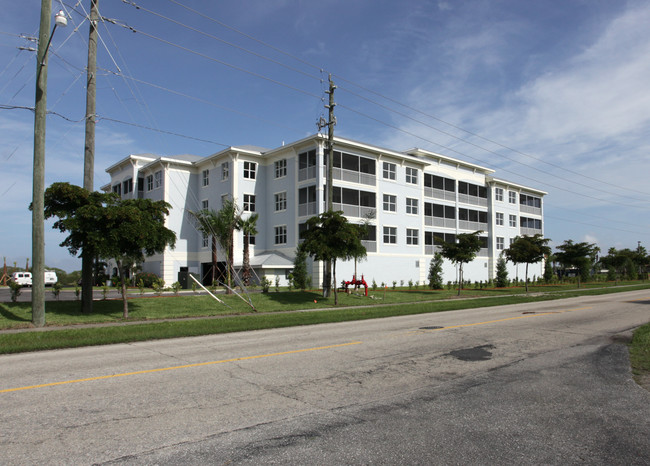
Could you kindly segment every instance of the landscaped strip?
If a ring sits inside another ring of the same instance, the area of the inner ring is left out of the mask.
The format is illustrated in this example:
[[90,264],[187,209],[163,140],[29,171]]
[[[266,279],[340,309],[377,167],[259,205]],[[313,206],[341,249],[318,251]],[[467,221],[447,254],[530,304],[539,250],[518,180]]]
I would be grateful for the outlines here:
[[[317,309],[305,309],[305,297],[313,297],[313,293],[301,296],[298,302],[299,293],[279,293],[256,297],[257,300],[273,300],[275,312],[250,313],[243,315],[229,315],[221,317],[215,310],[214,317],[132,324],[40,331],[30,331],[0,334],[0,353],[13,353],[96,345],[100,345],[255,330],[358,320],[424,313],[552,300],[576,296],[594,295],[650,288],[650,284],[632,286],[576,290],[560,293],[527,294],[471,299],[450,299],[410,303],[403,303],[381,305],[370,300],[347,297],[357,303],[356,307]],[[184,307],[195,309],[207,298],[190,296],[185,298],[179,297],[154,300],[133,300],[134,304],[155,303],[159,316],[186,317]],[[0,307],[5,319],[11,319],[8,313],[15,317],[19,305],[3,303]],[[109,315],[104,314],[97,322],[121,322],[118,318],[111,315],[113,311],[109,304],[101,301],[95,304],[104,303]],[[70,322],[88,323],[87,317],[92,321],[93,316],[72,317],[75,313],[70,311]],[[210,304],[207,308],[224,312],[221,307]],[[281,308],[289,309],[295,312],[279,312]],[[231,308],[225,313],[242,312]],[[79,303],[66,303],[71,307]],[[147,315],[145,319],[154,317]]]

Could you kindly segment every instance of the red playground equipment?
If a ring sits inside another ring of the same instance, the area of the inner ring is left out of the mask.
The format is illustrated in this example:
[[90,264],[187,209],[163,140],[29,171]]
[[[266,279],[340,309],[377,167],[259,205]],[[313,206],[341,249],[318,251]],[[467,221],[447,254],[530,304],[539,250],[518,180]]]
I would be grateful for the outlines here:
[[365,288],[365,295],[367,298],[368,294],[368,285],[364,278],[363,274],[360,281],[354,275],[351,281],[345,281],[343,282],[345,286],[345,292],[347,293],[349,292],[348,288],[350,285],[359,286],[364,286]]

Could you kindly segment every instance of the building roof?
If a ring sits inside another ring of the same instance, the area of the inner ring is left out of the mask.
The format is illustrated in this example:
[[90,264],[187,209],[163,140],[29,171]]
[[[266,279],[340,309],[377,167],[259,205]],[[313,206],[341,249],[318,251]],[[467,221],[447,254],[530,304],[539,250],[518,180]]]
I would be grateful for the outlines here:
[[293,268],[293,261],[285,255],[277,251],[269,251],[261,254],[257,254],[250,259],[251,267],[266,268],[270,269],[277,268]]

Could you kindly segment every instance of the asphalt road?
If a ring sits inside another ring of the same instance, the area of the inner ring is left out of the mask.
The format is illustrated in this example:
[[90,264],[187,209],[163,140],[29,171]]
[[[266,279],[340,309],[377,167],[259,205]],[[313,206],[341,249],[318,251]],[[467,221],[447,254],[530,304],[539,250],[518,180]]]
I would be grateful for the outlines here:
[[637,326],[650,321],[650,292],[640,291],[541,303],[275,330],[38,353],[0,356],[0,464],[29,464],[564,464],[650,464],[650,393],[631,380],[626,347],[619,340]]

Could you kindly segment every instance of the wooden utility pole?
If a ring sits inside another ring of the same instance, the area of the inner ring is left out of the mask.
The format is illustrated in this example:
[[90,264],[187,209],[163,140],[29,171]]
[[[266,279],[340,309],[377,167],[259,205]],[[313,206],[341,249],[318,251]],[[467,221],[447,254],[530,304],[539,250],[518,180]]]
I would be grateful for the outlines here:
[[[327,121],[328,130],[327,178],[326,180],[327,192],[327,210],[331,212],[333,209],[333,174],[334,152],[334,127],[336,124],[336,119],[334,115],[334,108],[336,104],[334,101],[334,90],[336,89],[330,73],[329,78],[329,90],[325,92],[329,93],[329,103],[324,107],[329,109],[328,116],[328,123]],[[332,262],[328,260],[325,264],[323,287],[323,297],[329,297],[331,293],[332,277]]]
[[[87,73],[87,83],[85,127],[84,171],[83,188],[89,191],[94,191],[94,164],[95,142],[96,98],[97,28],[99,18],[98,7],[98,0],[91,0],[89,28],[89,39]],[[93,284],[93,267],[94,253],[88,244],[84,244],[82,251],[82,312],[87,313],[92,312]]]
[[47,105],[47,50],[51,37],[50,32],[51,0],[42,0],[37,60],[34,123],[34,141],[32,217],[32,322],[34,326],[41,327],[45,326],[44,252],[44,204],[45,140]]

